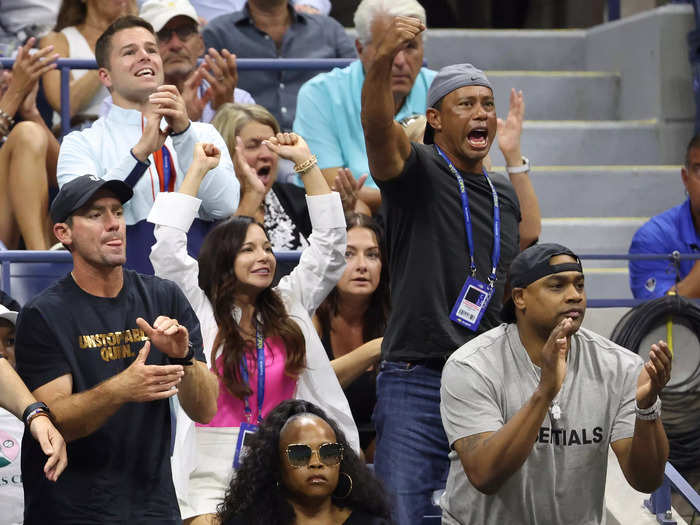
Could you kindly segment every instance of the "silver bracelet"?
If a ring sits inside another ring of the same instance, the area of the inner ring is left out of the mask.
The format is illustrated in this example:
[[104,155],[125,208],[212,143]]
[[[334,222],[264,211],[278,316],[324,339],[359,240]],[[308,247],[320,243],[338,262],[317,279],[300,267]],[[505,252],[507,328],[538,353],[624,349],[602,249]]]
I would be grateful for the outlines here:
[[531,167],[530,160],[526,157],[522,155],[522,164],[518,166],[506,166],[506,170],[508,174],[524,173],[530,171]]
[[14,119],[11,116],[1,109],[0,110],[0,118],[1,118],[7,121],[9,125],[9,127],[13,126],[15,123]]
[[641,420],[650,421],[656,420],[660,417],[661,413],[661,399],[657,396],[655,403],[650,407],[644,409],[640,408],[635,401],[635,409],[636,417]]

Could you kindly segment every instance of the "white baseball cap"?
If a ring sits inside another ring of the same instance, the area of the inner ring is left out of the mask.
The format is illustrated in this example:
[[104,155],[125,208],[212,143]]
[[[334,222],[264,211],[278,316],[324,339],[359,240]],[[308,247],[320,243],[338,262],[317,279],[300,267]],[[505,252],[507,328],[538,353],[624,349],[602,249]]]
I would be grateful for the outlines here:
[[192,4],[187,0],[147,0],[142,4],[139,15],[153,26],[155,33],[159,32],[171,19],[177,16],[186,16],[192,19],[198,25],[199,23],[198,16]]
[[16,324],[16,320],[19,312],[12,311],[5,307],[4,305],[0,304],[0,318],[10,321],[13,325]]

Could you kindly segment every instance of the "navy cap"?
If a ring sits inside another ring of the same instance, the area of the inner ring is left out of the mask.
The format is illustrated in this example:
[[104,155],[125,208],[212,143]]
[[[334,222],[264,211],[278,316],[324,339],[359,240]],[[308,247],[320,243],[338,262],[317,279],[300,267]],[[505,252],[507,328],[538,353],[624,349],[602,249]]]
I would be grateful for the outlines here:
[[92,197],[98,190],[103,189],[111,191],[123,203],[127,202],[133,195],[133,189],[121,180],[106,180],[94,175],[83,175],[72,180],[63,185],[51,204],[50,213],[53,222],[58,223],[63,222],[75,212],[89,202]]
[[[583,272],[580,260],[576,254],[562,245],[554,243],[543,243],[529,247],[516,256],[510,267],[510,278],[511,288],[525,288],[530,284],[548,275],[570,271]],[[502,308],[500,318],[505,322],[510,323],[515,322],[515,306],[511,295]],[[577,262],[570,262],[553,265],[550,264],[550,259],[558,255],[569,255]]]
[[[427,98],[427,107],[432,107],[447,94],[461,87],[468,86],[483,86],[489,88],[493,92],[492,86],[484,72],[478,69],[471,64],[466,63],[464,64],[455,64],[443,67],[438,73],[431,84],[428,91]],[[426,123],[423,143],[432,145],[434,136],[434,130],[430,125]]]

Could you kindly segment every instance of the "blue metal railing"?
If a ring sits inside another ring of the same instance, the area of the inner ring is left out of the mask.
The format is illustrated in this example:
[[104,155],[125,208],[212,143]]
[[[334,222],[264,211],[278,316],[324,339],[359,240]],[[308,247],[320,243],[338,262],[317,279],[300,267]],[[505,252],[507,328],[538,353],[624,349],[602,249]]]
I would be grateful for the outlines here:
[[[15,250],[0,250],[0,265],[2,269],[2,289],[9,294],[11,289],[10,276],[10,267],[12,262],[47,263],[70,263],[72,259],[70,253],[65,251],[37,251]],[[671,254],[582,254],[578,256],[583,260],[681,260],[700,259],[700,253],[694,254],[679,254],[675,252]],[[587,306],[593,308],[632,307],[642,304],[647,300],[639,299],[593,299],[587,300]],[[281,262],[298,262],[299,252],[286,252],[276,252],[277,259]]]
[[[339,58],[335,59],[236,59],[238,71],[257,70],[305,70],[326,71],[338,67],[345,67],[356,59]],[[70,131],[70,94],[69,90],[71,69],[97,69],[97,65],[94,59],[59,59],[56,64],[61,76],[61,134],[64,135]],[[14,59],[0,56],[0,64],[6,68],[12,67]]]

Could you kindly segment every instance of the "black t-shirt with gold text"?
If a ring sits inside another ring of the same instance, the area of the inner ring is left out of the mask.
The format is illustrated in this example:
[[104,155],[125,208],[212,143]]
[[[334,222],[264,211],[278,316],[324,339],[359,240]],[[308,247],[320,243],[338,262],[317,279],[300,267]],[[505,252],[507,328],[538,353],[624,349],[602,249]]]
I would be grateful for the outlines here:
[[[151,402],[123,404],[95,433],[67,444],[68,466],[56,483],[47,481],[42,471],[45,458],[37,443],[25,432],[23,443],[22,470],[25,494],[25,524],[150,523],[179,523],[180,516],[172,480],[170,464],[171,426],[169,399]],[[73,393],[83,392],[120,373],[131,364],[147,339],[135,322],[141,316],[152,325],[159,314],[173,318],[188,328],[196,359],[204,361],[199,323],[185,296],[173,282],[124,270],[124,285],[117,298],[94,297],[78,287],[69,274],[26,304],[17,320],[16,348],[18,372],[31,391],[65,374],[72,375]],[[147,360],[148,365],[168,364],[167,356],[152,345]]]

